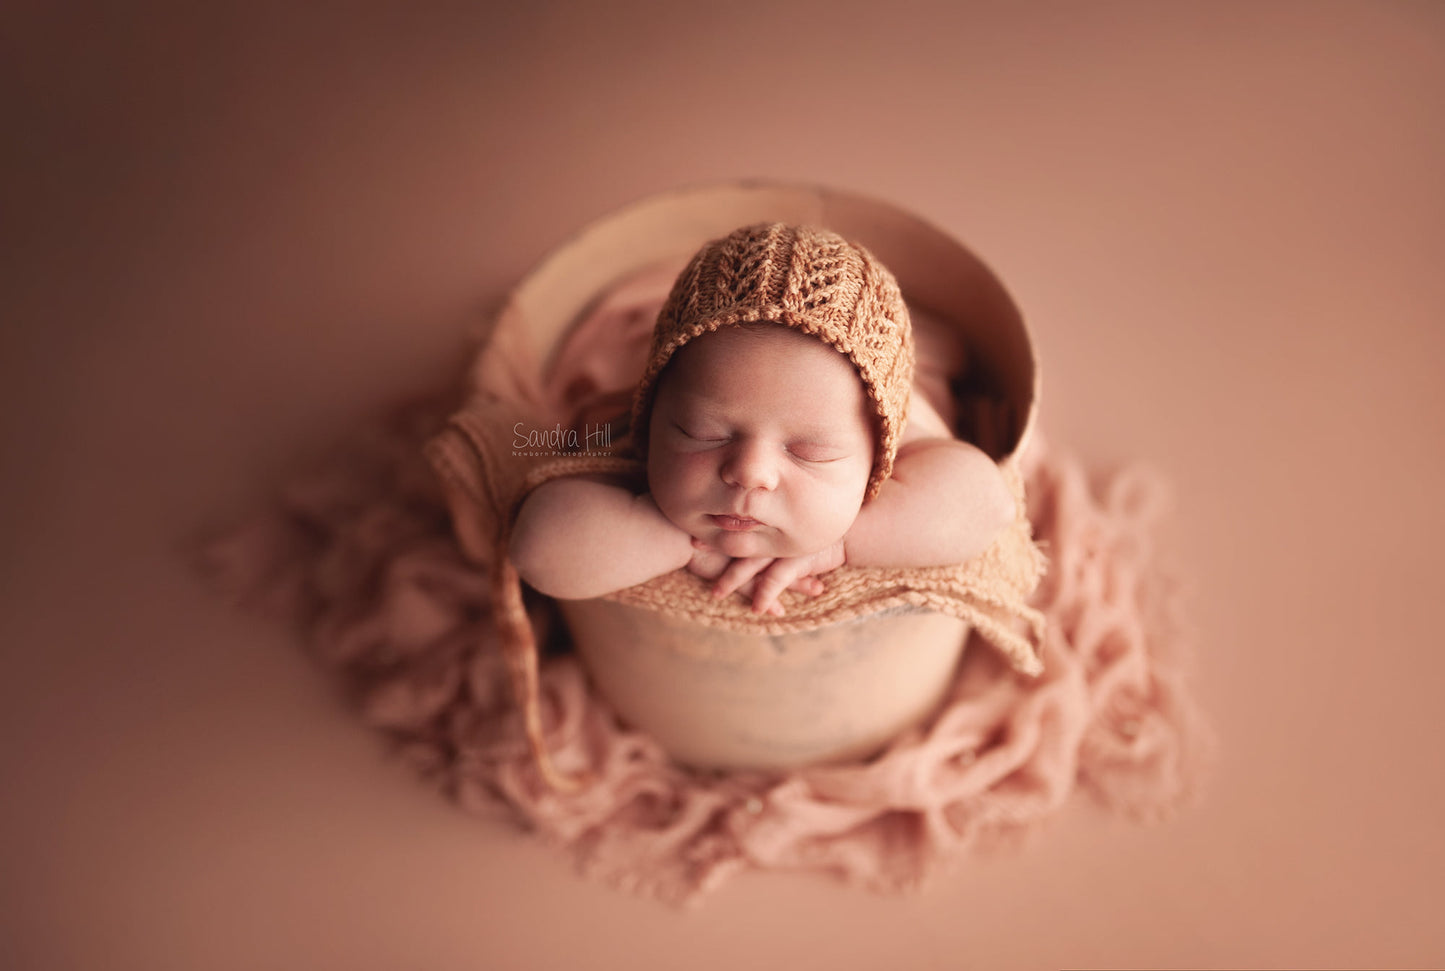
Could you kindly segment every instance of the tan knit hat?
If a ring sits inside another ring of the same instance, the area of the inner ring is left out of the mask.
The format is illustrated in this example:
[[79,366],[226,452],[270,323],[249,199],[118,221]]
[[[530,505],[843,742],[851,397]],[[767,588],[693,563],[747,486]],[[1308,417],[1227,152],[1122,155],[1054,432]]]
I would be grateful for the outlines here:
[[659,376],[680,346],[708,331],[749,322],[773,322],[819,338],[848,357],[860,374],[879,419],[879,437],[866,497],[872,499],[889,476],[906,419],[914,367],[914,347],[908,313],[894,276],[865,249],[821,228],[776,223],[747,226],[704,246],[679,275],[655,325],[647,369],[637,389],[633,407],[633,440],[640,454],[646,455],[648,427]]

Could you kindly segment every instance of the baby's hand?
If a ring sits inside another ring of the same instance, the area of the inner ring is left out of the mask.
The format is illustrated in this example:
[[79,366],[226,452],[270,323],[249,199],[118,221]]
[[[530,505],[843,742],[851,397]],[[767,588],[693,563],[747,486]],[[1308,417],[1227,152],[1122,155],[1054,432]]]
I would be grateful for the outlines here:
[[694,539],[693,545],[696,551],[688,569],[698,575],[715,581],[712,594],[720,599],[736,591],[751,599],[754,613],[782,616],[784,612],[778,598],[785,589],[791,588],[809,596],[817,596],[825,587],[817,576],[844,564],[845,558],[842,540],[814,554],[795,557],[751,557],[729,558]]

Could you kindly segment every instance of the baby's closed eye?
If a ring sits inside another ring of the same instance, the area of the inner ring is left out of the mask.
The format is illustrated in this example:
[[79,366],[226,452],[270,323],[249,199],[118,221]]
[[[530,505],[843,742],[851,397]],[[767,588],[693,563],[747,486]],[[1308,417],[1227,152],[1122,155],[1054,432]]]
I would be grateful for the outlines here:
[[727,441],[729,437],[724,431],[703,425],[694,425],[686,426],[674,421],[673,426],[676,431],[686,438],[694,441],[708,443],[719,443]]
[[796,458],[805,462],[814,463],[823,463],[836,461],[847,457],[847,450],[828,443],[806,441],[788,444],[787,451]]

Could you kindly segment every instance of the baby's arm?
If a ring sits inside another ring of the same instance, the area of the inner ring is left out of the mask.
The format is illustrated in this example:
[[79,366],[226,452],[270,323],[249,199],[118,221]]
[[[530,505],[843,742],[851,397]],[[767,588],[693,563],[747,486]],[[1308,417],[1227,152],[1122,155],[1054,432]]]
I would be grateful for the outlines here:
[[540,592],[561,599],[584,599],[604,595],[686,566],[694,555],[691,537],[664,517],[649,494],[636,495],[617,485],[591,477],[570,477],[548,481],[529,494],[519,512],[511,537],[510,554],[520,576]]
[[920,396],[915,396],[913,410],[890,476],[872,502],[865,504],[844,539],[846,563],[856,566],[905,567],[941,566],[966,562],[987,549],[1015,516],[1015,501],[995,462],[977,447],[953,438],[938,413]]

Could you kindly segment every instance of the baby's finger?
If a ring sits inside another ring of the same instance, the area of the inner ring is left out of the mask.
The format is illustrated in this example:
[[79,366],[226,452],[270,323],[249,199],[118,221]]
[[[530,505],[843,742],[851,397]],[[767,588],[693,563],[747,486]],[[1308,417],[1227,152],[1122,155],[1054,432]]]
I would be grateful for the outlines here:
[[755,613],[766,613],[776,616],[781,616],[784,610],[778,600],[781,593],[792,583],[792,579],[785,570],[778,573],[767,571],[757,576],[753,594],[753,609]]
[[817,577],[809,575],[796,578],[788,588],[811,597],[817,596],[823,592],[825,585]]
[[772,558],[764,557],[740,557],[734,559],[718,577],[713,587],[713,596],[720,599],[729,595],[753,578],[772,562]]

